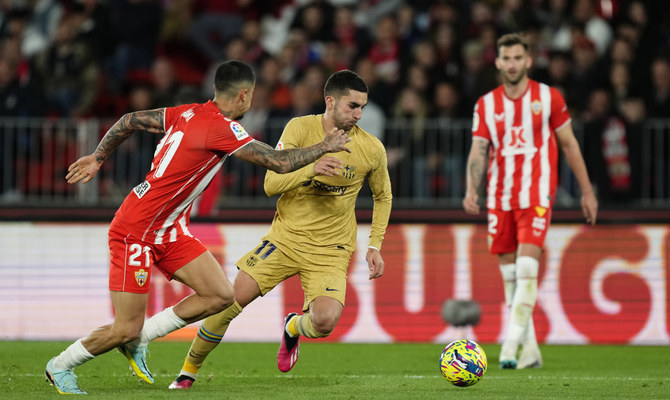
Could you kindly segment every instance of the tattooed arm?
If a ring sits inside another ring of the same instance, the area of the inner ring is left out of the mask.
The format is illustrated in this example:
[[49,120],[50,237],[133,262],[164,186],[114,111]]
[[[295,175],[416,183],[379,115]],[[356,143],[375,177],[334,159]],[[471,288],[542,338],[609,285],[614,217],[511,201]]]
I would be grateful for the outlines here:
[[335,129],[331,132],[326,134],[323,141],[312,146],[301,148],[294,148],[282,150],[276,150],[264,143],[259,141],[253,141],[236,151],[233,155],[238,158],[266,168],[279,173],[287,173],[298,169],[315,161],[327,153],[344,151],[351,152],[345,145],[351,140],[344,131]]
[[164,133],[164,127],[163,125],[165,108],[140,111],[125,114],[109,129],[98,145],[94,153],[80,158],[69,167],[66,179],[68,183],[73,184],[78,182],[87,183],[96,176],[101,166],[104,162],[114,150],[137,130],[142,130],[158,134]]
[[463,206],[466,212],[473,214],[478,214],[480,210],[477,191],[485,173],[487,168],[487,159],[489,144],[487,140],[481,140],[474,136],[472,143],[471,149],[468,157],[466,171],[466,194],[463,200]]

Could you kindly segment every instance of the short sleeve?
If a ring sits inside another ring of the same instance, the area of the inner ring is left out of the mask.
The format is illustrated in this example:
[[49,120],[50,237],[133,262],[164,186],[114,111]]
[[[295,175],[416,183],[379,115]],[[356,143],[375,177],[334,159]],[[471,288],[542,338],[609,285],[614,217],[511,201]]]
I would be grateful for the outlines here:
[[490,141],[490,133],[486,124],[484,104],[483,100],[484,99],[480,98],[475,105],[473,113],[472,127],[472,131],[473,137],[478,137]]
[[166,107],[164,113],[164,125],[166,129],[174,124],[180,115],[184,112],[193,107],[193,104],[184,104],[186,105],[181,105],[173,107]]
[[551,112],[549,120],[551,128],[555,131],[559,129],[571,121],[570,115],[567,106],[563,97],[557,89],[552,87],[550,90],[551,96]]
[[216,121],[210,124],[206,145],[207,149],[212,151],[223,152],[231,154],[248,143],[254,140],[238,122],[223,117],[220,121]]

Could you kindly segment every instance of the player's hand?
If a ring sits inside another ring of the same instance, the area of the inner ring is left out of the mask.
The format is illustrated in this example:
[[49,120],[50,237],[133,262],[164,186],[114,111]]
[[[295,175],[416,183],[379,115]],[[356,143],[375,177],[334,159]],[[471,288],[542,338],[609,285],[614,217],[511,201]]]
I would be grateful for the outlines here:
[[328,156],[325,156],[317,161],[314,165],[314,175],[331,176],[338,175],[342,167],[342,161],[336,158]]
[[466,196],[464,198],[462,202],[464,210],[470,214],[478,214],[480,211],[480,207],[478,203],[478,197],[477,193],[473,192],[466,192]]
[[69,184],[74,184],[80,181],[83,183],[87,183],[96,176],[102,163],[99,163],[93,155],[88,155],[83,157],[82,157],[68,167],[68,172],[69,171],[65,178]]
[[598,208],[598,203],[596,197],[592,191],[582,195],[581,201],[582,211],[587,223],[595,226],[597,216]]
[[368,267],[370,272],[369,277],[370,280],[378,278],[382,276],[384,272],[385,263],[383,259],[379,250],[372,248],[368,248],[366,256],[366,260],[368,263]]
[[337,128],[333,128],[330,132],[326,132],[323,142],[325,145],[327,150],[334,153],[342,151],[346,151],[350,153],[352,151],[347,147],[345,145],[352,140],[345,131]]

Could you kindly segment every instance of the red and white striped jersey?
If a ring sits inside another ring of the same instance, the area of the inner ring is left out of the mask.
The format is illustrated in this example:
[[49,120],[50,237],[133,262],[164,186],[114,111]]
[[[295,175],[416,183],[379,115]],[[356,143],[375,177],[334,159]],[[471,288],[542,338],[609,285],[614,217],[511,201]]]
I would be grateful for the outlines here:
[[485,140],[490,143],[490,153],[486,205],[488,209],[501,210],[524,209],[536,206],[548,208],[553,205],[557,182],[557,168],[558,152],[555,131],[568,124],[571,120],[563,97],[556,88],[529,79],[529,85],[524,94],[517,99],[510,99],[505,95],[503,85],[479,98],[475,106],[472,127],[474,140]]
[[253,140],[239,123],[222,115],[218,107],[211,100],[203,104],[188,104],[165,109],[164,118],[165,135],[157,146],[150,170],[145,179],[130,192],[117,212],[115,217],[130,233],[146,242],[158,244],[176,241],[180,234],[190,235],[187,228],[193,201],[203,192],[229,155]]

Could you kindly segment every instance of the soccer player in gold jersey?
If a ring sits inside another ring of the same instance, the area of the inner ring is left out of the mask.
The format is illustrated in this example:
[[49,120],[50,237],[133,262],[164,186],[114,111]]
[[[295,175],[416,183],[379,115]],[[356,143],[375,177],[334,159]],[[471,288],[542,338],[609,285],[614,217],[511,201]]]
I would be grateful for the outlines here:
[[189,350],[184,364],[176,380],[169,387],[173,389],[187,389],[191,387],[206,357],[221,341],[232,319],[238,316],[247,305],[293,275],[299,274],[305,296],[302,314],[289,313],[284,320],[284,330],[278,356],[278,368],[283,372],[289,371],[298,359],[299,337],[319,338],[328,336],[335,328],[344,307],[348,265],[356,245],[355,201],[366,177],[371,188],[374,204],[370,238],[366,256],[370,273],[369,280],[381,277],[384,271],[384,262],[380,252],[391,209],[392,196],[385,149],[379,140],[356,125],[367,102],[368,88],[364,81],[352,71],[344,70],[332,74],[327,81],[324,90],[326,109],[323,114],[294,118],[286,126],[276,148],[283,149],[308,146],[322,141],[326,132],[341,130],[349,133],[351,153],[342,152],[323,157],[314,163],[291,173],[282,175],[269,171],[266,175],[264,185],[267,195],[281,194],[271,228],[256,247],[240,259],[236,265],[240,269],[234,284],[235,303],[223,311],[204,320]]

